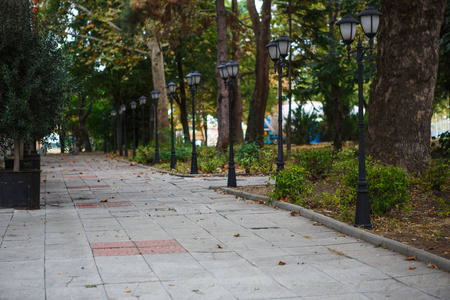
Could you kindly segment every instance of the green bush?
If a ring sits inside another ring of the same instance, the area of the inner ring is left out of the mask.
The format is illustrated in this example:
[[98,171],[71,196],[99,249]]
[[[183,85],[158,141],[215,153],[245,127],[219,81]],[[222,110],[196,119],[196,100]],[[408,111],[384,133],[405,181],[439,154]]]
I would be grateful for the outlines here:
[[[446,131],[439,135],[439,141],[438,146],[432,153],[432,157],[439,158],[450,159],[450,131]],[[437,145],[434,141],[432,144],[433,147]]]
[[259,172],[267,173],[268,172],[272,172],[274,167],[274,163],[275,155],[274,151],[268,148],[261,148],[255,143],[245,143],[237,149],[236,159],[242,168],[244,168],[246,173]]
[[201,170],[206,173],[212,173],[216,172],[218,168],[223,168],[227,162],[227,157],[222,153],[216,150],[216,148],[203,146],[204,147],[199,147],[198,156],[199,166]]
[[136,157],[133,159],[139,163],[146,164],[153,164],[154,162],[155,152],[155,148],[150,146],[146,146],[148,147],[140,147],[136,149]]
[[421,177],[421,184],[424,185],[427,190],[434,190],[441,191],[446,189],[449,187],[450,171],[450,167],[449,163],[442,159],[436,159],[432,161],[427,170]]
[[326,177],[329,173],[332,167],[333,161],[333,153],[331,148],[324,148],[320,149],[301,149],[294,154],[294,158],[295,164],[299,166],[304,168],[311,175],[311,179],[315,180]]
[[304,199],[312,193],[313,185],[308,181],[309,176],[308,172],[303,168],[298,166],[292,165],[291,167],[280,171],[276,175],[274,174],[271,175],[271,179],[275,179],[276,183],[274,191],[269,194],[270,200],[286,200],[293,203],[301,204]]
[[[408,192],[409,184],[407,172],[400,168],[392,166],[385,166],[373,163],[371,159],[368,159],[366,164],[367,170],[366,178],[368,182],[368,193],[371,211],[376,215],[381,216],[388,214],[392,210],[396,208],[400,211],[404,209],[409,203],[410,197]],[[358,164],[355,159],[354,161],[348,161],[345,167],[345,171],[342,176],[343,184],[341,204],[345,207],[353,206],[356,202],[356,198],[358,175]]]

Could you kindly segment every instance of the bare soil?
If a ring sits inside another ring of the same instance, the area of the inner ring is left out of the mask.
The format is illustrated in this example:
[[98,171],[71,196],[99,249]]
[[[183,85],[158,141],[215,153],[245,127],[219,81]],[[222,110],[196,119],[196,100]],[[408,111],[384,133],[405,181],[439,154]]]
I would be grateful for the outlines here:
[[[412,196],[409,210],[400,212],[396,211],[392,211],[388,216],[381,217],[371,216],[373,228],[369,232],[404,243],[445,258],[450,259],[450,218],[443,213],[444,207],[436,198],[450,199],[450,191],[438,192],[431,193],[412,190],[410,195]],[[324,193],[334,194],[340,183],[328,179],[314,182],[315,188],[312,197],[307,199],[302,205],[303,207],[352,225],[354,218],[354,212],[343,212],[335,205],[328,205],[321,202],[315,201],[317,195]],[[267,196],[273,189],[274,185],[260,185],[256,186],[249,186],[237,187],[236,189],[247,193]]]

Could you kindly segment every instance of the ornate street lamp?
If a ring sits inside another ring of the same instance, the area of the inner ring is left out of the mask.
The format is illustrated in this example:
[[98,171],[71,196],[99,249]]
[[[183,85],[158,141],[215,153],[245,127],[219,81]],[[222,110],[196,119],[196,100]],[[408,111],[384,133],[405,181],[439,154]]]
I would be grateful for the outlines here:
[[117,126],[115,121],[116,119],[117,112],[116,110],[112,110],[111,113],[111,115],[113,119],[113,141],[114,145],[113,149],[115,150],[113,150],[114,152],[112,153],[116,154],[116,146],[117,148],[116,141],[116,136],[115,132],[117,131],[116,128]]
[[239,64],[233,60],[230,60],[227,64],[223,61],[217,68],[220,75],[224,81],[225,88],[229,87],[228,88],[229,106],[229,157],[228,178],[227,187],[236,187],[237,185],[236,181],[235,164],[234,160],[233,137],[232,114],[233,90],[235,81],[235,77],[237,76],[239,69]]
[[290,49],[290,45],[293,40],[286,35],[282,34],[277,40],[272,41],[266,46],[268,50],[270,58],[274,63],[275,70],[278,74],[278,139],[278,149],[277,168],[277,172],[278,172],[284,169],[283,148],[283,140],[282,136],[283,132],[282,127],[282,74],[283,68]]
[[137,103],[134,101],[132,101],[130,105],[132,110],[132,118],[133,136],[133,157],[137,156],[136,155],[136,145],[135,128],[135,110],[137,106]]
[[195,73],[191,73],[186,76],[187,82],[191,89],[192,102],[193,126],[192,150],[191,165],[191,169],[190,174],[198,174],[197,157],[195,139],[195,104],[194,99],[196,90],[199,83],[202,75],[197,71],[193,72]]
[[364,130],[363,85],[363,56],[368,49],[372,54],[373,48],[373,39],[377,33],[380,17],[382,14],[373,8],[369,7],[358,15],[360,18],[362,27],[365,34],[369,39],[369,47],[363,47],[359,37],[356,50],[351,51],[351,45],[355,38],[356,32],[356,25],[360,23],[348,15],[345,16],[335,24],[340,26],[341,35],[344,42],[347,46],[348,58],[353,53],[357,53],[358,77],[359,112],[358,128],[359,132],[359,172],[357,186],[357,200],[356,205],[355,226],[370,229],[372,228],[370,217],[370,208],[366,176],[365,155]]
[[160,91],[158,90],[153,90],[151,93],[152,99],[154,100],[155,110],[155,139],[156,143],[155,154],[154,164],[160,164],[159,146],[158,141],[158,101],[160,97]]
[[171,170],[176,168],[176,159],[174,143],[174,132],[173,113],[173,95],[175,92],[176,88],[176,84],[172,82],[170,82],[166,87],[170,97],[170,101],[171,119],[171,161],[170,168]]
[[147,98],[145,96],[141,96],[138,101],[141,107],[142,121],[142,146],[145,147],[145,106]]
[[124,145],[124,156],[127,157],[128,157],[128,150],[127,141],[126,126],[125,113],[126,109],[126,105],[124,104],[122,104],[120,108],[122,112],[123,123],[123,127]]
[[[119,131],[117,132],[118,136],[119,154],[121,156],[123,156],[123,134],[120,134],[119,136]],[[119,118],[118,123],[119,121],[122,127],[122,133],[123,131],[123,113],[122,106],[120,106],[119,109]]]

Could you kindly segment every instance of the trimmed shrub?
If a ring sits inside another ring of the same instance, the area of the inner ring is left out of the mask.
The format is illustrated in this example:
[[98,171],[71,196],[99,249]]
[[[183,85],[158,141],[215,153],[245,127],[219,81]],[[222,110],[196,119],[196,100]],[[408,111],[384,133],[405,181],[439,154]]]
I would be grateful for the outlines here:
[[298,166],[303,167],[310,175],[312,180],[316,180],[328,176],[332,166],[333,162],[333,153],[331,148],[323,148],[321,149],[301,149],[294,154],[294,158],[295,162]]
[[308,172],[304,168],[294,165],[289,168],[279,171],[278,174],[272,174],[270,179],[275,179],[276,183],[274,191],[269,194],[270,200],[285,200],[297,204],[301,204],[304,199],[312,193],[313,185],[308,181],[309,176]]

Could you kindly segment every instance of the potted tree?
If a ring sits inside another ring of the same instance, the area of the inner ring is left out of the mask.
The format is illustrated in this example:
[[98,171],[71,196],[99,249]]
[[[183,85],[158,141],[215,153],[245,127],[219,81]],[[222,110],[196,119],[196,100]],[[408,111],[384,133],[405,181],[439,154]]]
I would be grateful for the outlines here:
[[[24,154],[24,143],[42,139],[56,128],[56,123],[63,111],[67,78],[64,66],[64,59],[55,39],[51,33],[42,31],[31,10],[30,1],[24,0],[6,0],[0,2],[0,137],[14,141],[14,164],[12,170],[0,170],[0,206],[9,207],[40,208],[40,170],[28,170],[20,169],[20,160]],[[6,145],[0,145],[4,153]]]

